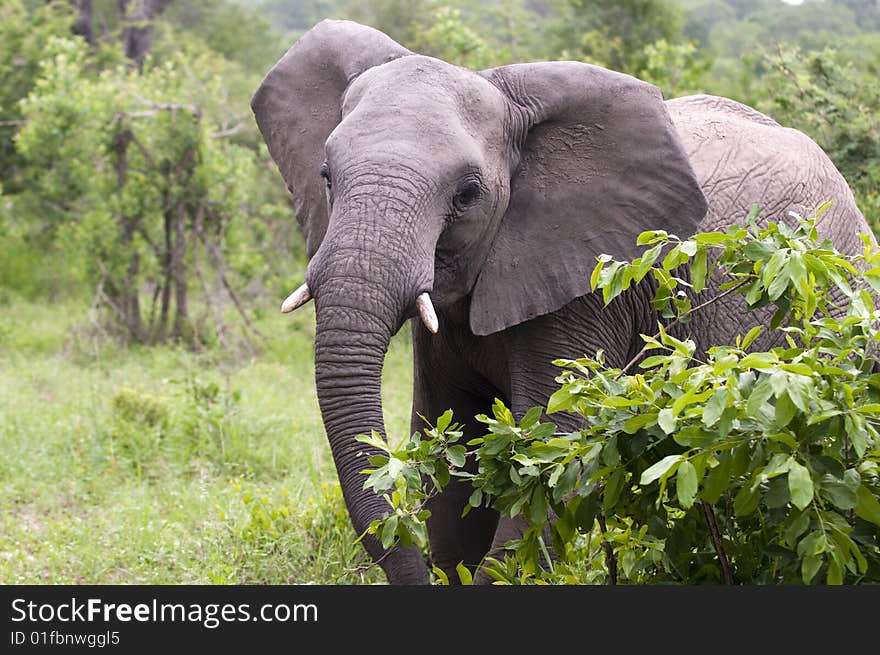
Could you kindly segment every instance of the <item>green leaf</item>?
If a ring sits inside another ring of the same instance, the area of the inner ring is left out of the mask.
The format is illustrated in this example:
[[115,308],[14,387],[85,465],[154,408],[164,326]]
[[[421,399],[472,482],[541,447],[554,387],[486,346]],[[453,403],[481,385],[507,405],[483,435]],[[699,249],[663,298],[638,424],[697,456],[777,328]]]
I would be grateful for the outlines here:
[[745,302],[751,307],[756,305],[762,298],[765,290],[760,280],[755,280],[748,288],[745,294]]
[[760,410],[773,393],[769,378],[763,378],[752,390],[746,405],[746,409],[748,416],[756,418],[760,416]]
[[726,388],[720,386],[708,400],[704,408],[702,419],[703,424],[707,427],[713,426],[719,419],[726,406],[728,393]]
[[749,331],[743,339],[740,346],[743,350],[747,350],[747,349],[761,333],[763,329],[763,325],[758,325],[749,330]]
[[788,258],[788,249],[783,249],[775,252],[767,263],[763,268],[761,272],[761,281],[765,287],[769,285],[787,262]]
[[794,546],[798,537],[808,529],[810,524],[810,513],[805,511],[798,514],[789,524],[784,533],[785,542],[790,546]]
[[644,486],[662,477],[667,476],[673,472],[675,467],[682,459],[682,454],[670,455],[665,457],[661,460],[642,472],[640,479],[640,484]]
[[777,425],[781,427],[787,426],[791,421],[797,411],[797,408],[791,400],[787,392],[783,392],[782,395],[777,398],[775,409],[775,420]]
[[788,269],[791,280],[801,289],[805,288],[808,284],[807,273],[802,254],[793,250],[790,255]]
[[543,413],[543,407],[537,406],[528,410],[520,422],[520,427],[524,429],[529,429],[538,423]]
[[405,463],[399,459],[393,457],[389,459],[387,466],[388,474],[392,479],[396,480],[405,467]]
[[770,480],[768,486],[767,491],[764,496],[764,503],[767,508],[771,509],[783,507],[790,502],[790,495],[786,478],[777,477]]
[[605,486],[603,497],[603,508],[606,513],[610,513],[616,505],[624,486],[625,474],[624,469],[617,469],[609,478]]
[[860,518],[880,526],[880,503],[868,488],[864,485],[860,485],[857,492],[857,502],[855,508],[856,515]]
[[851,411],[844,416],[844,421],[846,433],[852,443],[853,449],[860,458],[863,456],[867,448],[867,432],[865,426],[865,417],[861,414]]
[[[600,276],[600,285],[603,290],[603,301],[606,306],[615,298],[626,289],[626,274],[627,268],[622,262],[613,262]],[[603,274],[609,273],[607,277]]]
[[760,213],[760,205],[757,203],[753,203],[750,208],[745,220],[745,223],[749,225],[753,225],[758,217]]
[[540,485],[536,485],[531,497],[529,512],[529,520],[532,525],[541,525],[545,523],[548,517],[547,510],[547,502],[543,489]]
[[605,464],[611,467],[617,466],[620,462],[620,455],[617,446],[617,437],[615,436],[609,438],[606,442],[601,453],[601,461]]
[[465,466],[466,458],[466,448],[462,445],[457,445],[448,448],[446,452],[447,458],[452,465],[460,468]]
[[399,520],[398,515],[392,515],[386,519],[382,527],[380,538],[383,548],[388,549],[393,543],[395,538]]
[[623,431],[628,434],[634,434],[644,427],[656,423],[658,418],[658,412],[649,412],[644,414],[636,414],[625,421],[623,425]]
[[449,581],[448,577],[444,571],[435,565],[432,568],[433,573],[437,576],[440,584],[445,586],[449,586]]
[[715,245],[723,243],[728,240],[728,236],[721,232],[716,231],[712,232],[705,232],[696,234],[693,238],[699,245]]
[[703,448],[712,441],[716,440],[719,436],[716,431],[709,431],[698,425],[689,425],[674,433],[673,438],[679,445],[690,448]]
[[818,529],[812,532],[801,540],[797,547],[797,554],[802,557],[813,555],[819,555],[825,552],[827,545],[827,540],[823,531]]
[[705,284],[707,271],[707,250],[699,250],[693,260],[690,267],[691,275],[691,282],[693,286],[694,292],[699,293],[705,288]]
[[600,257],[591,275],[590,279],[590,283],[591,291],[595,291],[601,274],[605,264],[605,261]]
[[790,494],[793,503],[798,509],[802,510],[808,506],[812,500],[814,492],[813,483],[808,469],[792,458],[789,465],[788,480]]
[[464,562],[459,562],[456,566],[456,571],[460,580],[462,585],[473,585],[473,577],[470,571],[463,563]]
[[734,512],[737,517],[747,516],[756,510],[760,499],[758,485],[745,484],[740,490],[734,498]]
[[658,416],[658,424],[667,436],[674,431],[677,421],[676,417],[674,415],[671,407],[667,407],[660,410]]
[[787,391],[792,401],[801,411],[806,413],[810,411],[810,399],[813,392],[813,386],[811,380],[805,376],[794,374],[787,375],[788,385]]
[[642,280],[654,264],[662,249],[663,244],[658,244],[644,253],[637,261],[638,265],[634,273],[634,280],[638,282]]
[[670,271],[676,268],[688,260],[688,255],[682,251],[682,244],[679,244],[670,249],[663,260],[662,265],[665,270]]
[[547,406],[547,413],[549,414],[561,411],[571,410],[577,398],[577,394],[572,385],[564,385],[550,396]]
[[537,441],[545,439],[555,434],[557,429],[556,423],[542,423],[532,429],[529,433],[530,438]]
[[668,355],[656,355],[654,356],[650,356],[646,358],[639,363],[640,368],[647,369],[669,363],[674,359]]
[[843,571],[836,558],[832,558],[829,562],[827,571],[826,582],[829,585],[843,585]]
[[599,509],[598,499],[596,493],[593,493],[583,498],[576,508],[574,517],[576,526],[581,533],[589,533],[593,528],[594,522]]
[[769,243],[764,241],[750,241],[741,248],[744,256],[753,261],[768,260],[777,251],[777,247],[773,243]]
[[683,508],[687,509],[691,507],[696,497],[698,482],[696,469],[690,461],[684,459],[678,467],[676,478],[676,492],[679,503]]
[[450,424],[452,420],[453,414],[452,410],[448,409],[439,417],[438,417],[436,425],[438,432],[443,432]]
[[822,562],[822,557],[818,555],[809,555],[802,560],[802,565],[801,569],[802,573],[802,577],[804,584],[810,584],[821,566]]
[[775,301],[787,290],[790,279],[787,269],[783,269],[773,279],[766,290],[768,297],[771,301]]
[[668,233],[663,230],[650,230],[648,231],[644,231],[639,234],[637,238],[637,245],[648,245],[668,240]]
[[732,463],[732,459],[728,451],[719,455],[719,465],[713,468],[704,481],[701,497],[708,503],[714,505],[728,487],[730,483],[730,474]]
[[[849,485],[844,481],[829,474],[825,474],[820,480],[821,486],[821,494],[829,499],[835,507],[841,510],[849,510],[855,508],[857,503],[857,492],[859,483],[857,478],[855,486]],[[857,471],[850,471],[854,473],[858,479]]]
[[771,352],[756,352],[745,356],[739,363],[740,367],[745,368],[765,369],[774,367],[777,362],[776,356]]

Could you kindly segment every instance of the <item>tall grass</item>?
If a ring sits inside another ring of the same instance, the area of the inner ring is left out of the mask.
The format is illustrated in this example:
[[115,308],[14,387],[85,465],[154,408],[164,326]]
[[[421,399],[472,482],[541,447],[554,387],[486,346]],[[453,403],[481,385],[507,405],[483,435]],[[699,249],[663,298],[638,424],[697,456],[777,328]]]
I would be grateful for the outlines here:
[[[338,487],[315,396],[312,352],[314,316],[308,309],[290,318],[268,313],[259,319],[261,331],[271,336],[256,355],[245,357],[216,348],[197,353],[174,347],[121,347],[93,333],[82,305],[51,305],[7,298],[0,317],[0,583],[358,583],[384,580],[377,567],[369,565],[351,529]],[[385,421],[392,436],[408,431],[412,376],[408,333],[404,329],[393,341],[384,371]]]

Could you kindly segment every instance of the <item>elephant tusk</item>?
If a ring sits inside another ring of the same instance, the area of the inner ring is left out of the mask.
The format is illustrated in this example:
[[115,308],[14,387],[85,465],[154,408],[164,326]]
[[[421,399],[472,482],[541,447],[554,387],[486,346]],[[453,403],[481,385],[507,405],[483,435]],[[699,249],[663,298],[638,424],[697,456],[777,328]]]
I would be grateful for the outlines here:
[[416,300],[416,304],[422,321],[427,329],[433,334],[437,333],[439,329],[439,324],[437,316],[430,298],[430,294],[426,292],[419,295]]
[[281,306],[281,313],[289,313],[300,307],[309,301],[312,297],[307,285],[308,284],[303,284],[285,299]]

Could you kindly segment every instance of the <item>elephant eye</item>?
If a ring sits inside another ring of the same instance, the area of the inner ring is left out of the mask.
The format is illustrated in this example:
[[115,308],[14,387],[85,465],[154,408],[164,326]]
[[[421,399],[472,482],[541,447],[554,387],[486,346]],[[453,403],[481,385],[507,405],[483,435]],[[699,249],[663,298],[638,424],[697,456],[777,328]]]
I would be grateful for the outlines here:
[[325,180],[327,188],[331,188],[332,183],[331,182],[331,178],[328,164],[325,161],[321,166],[319,173],[321,177]]
[[462,211],[466,209],[476,201],[480,197],[481,189],[479,182],[475,180],[468,180],[458,189],[453,199],[453,205],[457,211]]

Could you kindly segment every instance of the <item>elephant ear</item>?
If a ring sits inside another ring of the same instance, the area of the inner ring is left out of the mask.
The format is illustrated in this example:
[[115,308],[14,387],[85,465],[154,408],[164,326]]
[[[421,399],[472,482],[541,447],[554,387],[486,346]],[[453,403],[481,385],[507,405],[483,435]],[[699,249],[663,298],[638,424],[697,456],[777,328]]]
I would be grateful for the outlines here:
[[640,253],[635,242],[640,231],[659,228],[686,238],[694,233],[708,206],[657,88],[632,77],[576,61],[505,65],[482,73],[508,97],[517,112],[524,116],[525,130],[518,167],[512,174],[509,204],[472,294],[469,324],[476,335],[486,335],[555,310],[590,292],[589,279],[598,255],[605,253],[620,259],[631,259]]
[[324,159],[324,145],[327,138],[340,121],[342,98],[352,80],[366,70],[412,53],[379,31],[350,21],[324,20],[305,33],[270,70],[252,98],[251,105],[259,128],[294,200],[296,216],[304,232],[309,258],[316,252],[326,231],[328,218],[324,194],[325,184],[318,172]]

